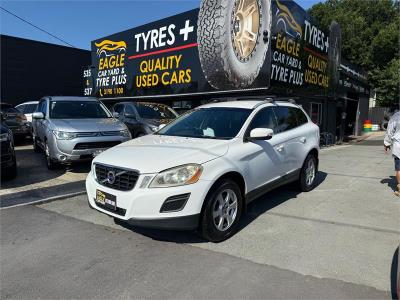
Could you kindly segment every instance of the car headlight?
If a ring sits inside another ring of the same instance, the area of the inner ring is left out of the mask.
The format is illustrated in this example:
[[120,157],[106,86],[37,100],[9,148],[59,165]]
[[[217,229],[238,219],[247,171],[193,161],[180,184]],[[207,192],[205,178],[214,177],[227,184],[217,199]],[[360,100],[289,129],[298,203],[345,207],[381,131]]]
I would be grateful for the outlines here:
[[156,175],[150,184],[148,188],[158,188],[179,186],[191,184],[196,183],[200,177],[203,170],[203,166],[196,164],[188,164],[163,171]]
[[2,142],[11,140],[11,137],[9,133],[2,133],[4,134],[0,134],[0,141]]
[[126,129],[121,131],[120,130],[120,135],[124,137],[131,138],[131,135],[128,129]]
[[73,139],[77,137],[76,133],[69,132],[59,131],[54,130],[53,133],[57,139],[62,140],[69,140]]

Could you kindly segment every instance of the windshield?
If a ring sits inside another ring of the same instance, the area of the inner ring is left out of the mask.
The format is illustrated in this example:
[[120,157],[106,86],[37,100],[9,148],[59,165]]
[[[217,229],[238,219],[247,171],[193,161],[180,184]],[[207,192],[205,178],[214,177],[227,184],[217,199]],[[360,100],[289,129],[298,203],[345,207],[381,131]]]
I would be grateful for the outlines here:
[[50,106],[50,118],[55,119],[74,119],[97,118],[108,118],[112,117],[111,115],[101,103],[96,101],[51,101]]
[[136,106],[138,113],[142,119],[175,119],[178,115],[171,109],[167,106],[163,105],[147,103],[137,103]]
[[230,108],[201,108],[203,109],[198,109],[182,116],[156,133],[162,135],[201,138],[224,139],[231,139],[235,137],[252,111],[248,109]]

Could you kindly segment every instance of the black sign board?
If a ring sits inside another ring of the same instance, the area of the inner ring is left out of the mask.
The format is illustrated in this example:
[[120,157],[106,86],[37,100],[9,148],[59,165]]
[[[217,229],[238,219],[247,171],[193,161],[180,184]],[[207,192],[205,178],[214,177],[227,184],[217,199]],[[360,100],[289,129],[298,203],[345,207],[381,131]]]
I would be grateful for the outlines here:
[[[243,0],[229,1],[228,7],[216,7],[213,0],[203,0],[200,8],[109,36],[92,42],[92,68],[85,71],[85,94],[106,98],[160,96],[226,92],[276,88],[289,88],[312,93],[327,93],[331,81],[330,74],[338,71],[336,51],[330,51],[329,37],[316,26],[304,10],[293,1],[275,0]],[[335,43],[335,47],[340,47],[340,43]]]

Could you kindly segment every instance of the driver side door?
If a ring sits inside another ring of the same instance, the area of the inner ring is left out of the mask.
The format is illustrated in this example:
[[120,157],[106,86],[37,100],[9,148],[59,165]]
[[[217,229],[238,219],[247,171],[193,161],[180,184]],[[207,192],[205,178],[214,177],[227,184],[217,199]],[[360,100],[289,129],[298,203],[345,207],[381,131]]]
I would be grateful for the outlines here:
[[250,199],[250,201],[256,198],[264,193],[268,190],[270,185],[272,185],[281,178],[282,174],[285,174],[286,169],[285,164],[285,157],[283,141],[280,135],[275,135],[277,125],[275,115],[272,107],[267,107],[262,109],[255,115],[245,133],[245,137],[249,137],[252,129],[259,128],[268,128],[274,130],[274,136],[268,140],[260,140],[244,141],[242,148],[244,156],[240,158],[246,162],[248,171],[248,188]]

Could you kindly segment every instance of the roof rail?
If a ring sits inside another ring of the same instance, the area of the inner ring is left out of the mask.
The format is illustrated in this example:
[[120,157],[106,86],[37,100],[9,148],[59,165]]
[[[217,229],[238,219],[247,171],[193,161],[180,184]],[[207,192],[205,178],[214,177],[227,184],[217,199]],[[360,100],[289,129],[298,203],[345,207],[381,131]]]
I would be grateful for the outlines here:
[[267,96],[238,96],[215,98],[211,99],[211,102],[218,102],[237,101],[249,101],[254,100],[259,101],[263,101],[267,99],[271,99],[277,97],[274,95],[269,95]]

